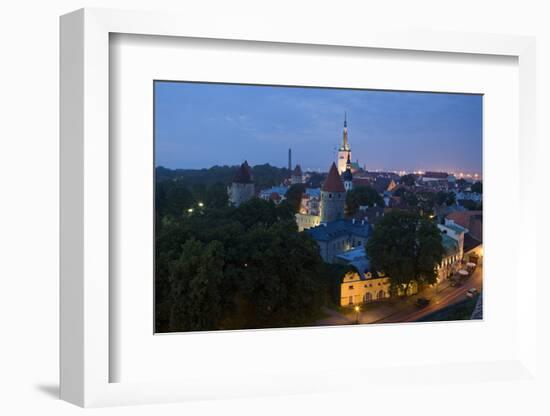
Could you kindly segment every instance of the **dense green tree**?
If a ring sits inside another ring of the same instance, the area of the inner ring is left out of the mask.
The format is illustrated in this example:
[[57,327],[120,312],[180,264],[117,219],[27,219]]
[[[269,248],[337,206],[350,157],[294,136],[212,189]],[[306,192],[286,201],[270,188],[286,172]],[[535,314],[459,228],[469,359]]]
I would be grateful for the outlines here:
[[[240,166],[214,166],[207,169],[177,169],[173,170],[162,167],[157,167],[155,171],[156,175],[156,182],[175,181],[180,181],[191,187],[196,184],[208,186],[217,183],[221,183],[227,186],[232,180]],[[252,172],[255,184],[260,188],[270,187],[281,183],[284,179],[289,177],[290,173],[287,168],[279,168],[266,164],[261,165],[256,165],[252,167]]]
[[479,202],[471,200],[460,200],[458,201],[460,205],[469,210],[477,211],[478,210],[482,210],[482,202]]
[[440,262],[444,254],[441,235],[436,225],[432,222],[411,211],[391,211],[384,216],[374,229],[371,237],[366,245],[366,252],[371,261],[372,267],[377,270],[384,271],[391,279],[391,289],[393,294],[397,293],[399,286],[406,291],[412,281],[420,283],[435,283],[436,273],[435,268]]
[[453,192],[449,192],[445,201],[445,204],[448,206],[457,204],[456,203],[456,194]]
[[326,175],[325,175],[315,172],[311,174],[307,183],[307,186],[311,188],[320,188],[325,180],[326,179]]
[[204,212],[176,217],[161,217],[162,226],[156,231],[155,266],[156,327],[159,332],[218,329],[257,328],[302,325],[314,321],[327,297],[328,289],[325,267],[320,256],[317,243],[306,233],[298,233],[292,207],[285,201],[279,205],[255,198],[237,207],[204,208]]
[[172,300],[170,318],[170,328],[176,329],[181,328],[188,330],[207,330],[216,329],[218,321],[221,317],[220,299],[222,295],[219,290],[220,284],[223,278],[223,268],[224,264],[223,245],[217,241],[212,241],[205,245],[191,237],[183,246],[179,258],[170,264],[169,277],[172,284],[171,291]]
[[405,187],[399,187],[394,191],[392,192],[393,196],[402,197],[408,192]]
[[204,201],[207,209],[214,208],[221,208],[227,206],[228,202],[228,196],[227,189],[225,185],[221,183],[216,183],[209,187],[206,193]]
[[407,174],[401,177],[401,181],[404,185],[409,186],[414,186],[416,181],[416,175],[412,174]]
[[468,185],[468,183],[465,179],[461,178],[459,178],[456,182],[457,186],[462,189]]
[[191,191],[187,188],[183,182],[179,181],[165,181],[156,184],[155,197],[156,211],[160,217],[167,216],[178,217],[182,215],[187,209],[195,204],[195,199]]
[[268,227],[278,221],[293,219],[293,213],[289,211],[286,205],[279,207],[274,202],[265,200],[258,198],[254,198],[242,204],[232,212],[231,217],[243,224],[246,228],[250,228],[251,226],[260,224]]
[[298,212],[299,210],[302,197],[305,191],[305,184],[292,184],[287,191],[286,195],[286,199],[294,209],[294,212]]
[[384,200],[377,191],[373,188],[369,186],[357,186],[350,191],[346,195],[346,215],[349,217],[353,216],[358,210],[360,206],[367,206],[371,207],[375,206],[384,206]]
[[403,193],[402,198],[405,204],[410,208],[414,210],[418,209],[419,200],[415,193],[407,191]]
[[471,191],[475,193],[482,194],[482,182],[478,181],[479,182],[475,182],[471,187]]
[[452,192],[438,191],[435,196],[435,203],[438,205],[442,205],[444,204],[448,205],[452,205],[456,203],[455,194]]

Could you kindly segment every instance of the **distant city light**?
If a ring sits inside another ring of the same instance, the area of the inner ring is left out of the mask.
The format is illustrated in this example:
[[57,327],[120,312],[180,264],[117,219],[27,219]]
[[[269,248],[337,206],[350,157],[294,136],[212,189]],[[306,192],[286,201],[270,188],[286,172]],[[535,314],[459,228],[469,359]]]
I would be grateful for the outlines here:
[[203,207],[205,205],[201,202],[199,202],[198,205],[199,207]]
[[192,213],[193,212],[193,208],[189,208],[187,211],[189,212],[187,213]]

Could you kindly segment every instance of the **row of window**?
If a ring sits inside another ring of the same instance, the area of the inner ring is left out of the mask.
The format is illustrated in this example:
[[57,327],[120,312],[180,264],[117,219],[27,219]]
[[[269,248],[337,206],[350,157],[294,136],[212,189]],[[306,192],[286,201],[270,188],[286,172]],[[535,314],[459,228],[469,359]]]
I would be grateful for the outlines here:
[[[370,287],[374,286],[373,285],[372,283],[368,283],[370,284],[365,284],[364,286],[365,288]],[[353,285],[349,285],[348,289],[353,291],[354,287]],[[378,282],[378,286],[380,286],[383,284],[380,282]],[[383,283],[386,284],[388,283]]]
[[[386,292],[383,290],[381,290],[377,292],[376,296],[376,300],[382,300],[386,298],[387,296]],[[362,301],[365,302],[370,302],[374,300],[373,295],[369,292],[367,292],[363,297]],[[352,305],[354,304],[353,300],[353,296],[349,296],[348,301],[349,304]]]

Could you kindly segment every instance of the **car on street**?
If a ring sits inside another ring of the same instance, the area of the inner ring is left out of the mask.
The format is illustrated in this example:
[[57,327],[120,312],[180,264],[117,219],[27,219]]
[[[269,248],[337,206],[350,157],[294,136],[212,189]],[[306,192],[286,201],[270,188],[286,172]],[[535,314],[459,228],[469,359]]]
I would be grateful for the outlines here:
[[415,303],[418,308],[423,308],[429,305],[430,301],[429,299],[423,298],[418,298]]
[[466,294],[466,296],[471,298],[475,296],[477,293],[478,292],[476,288],[472,288],[468,289],[468,290]]

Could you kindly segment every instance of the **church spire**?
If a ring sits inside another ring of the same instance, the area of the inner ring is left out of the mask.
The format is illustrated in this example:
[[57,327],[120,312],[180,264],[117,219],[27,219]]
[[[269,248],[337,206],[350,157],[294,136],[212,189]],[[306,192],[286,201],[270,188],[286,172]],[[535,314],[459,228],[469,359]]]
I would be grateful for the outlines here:
[[348,141],[347,120],[347,113],[345,113],[344,124],[343,133],[343,137],[342,150],[344,150],[349,151],[350,149]]

